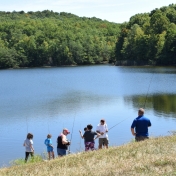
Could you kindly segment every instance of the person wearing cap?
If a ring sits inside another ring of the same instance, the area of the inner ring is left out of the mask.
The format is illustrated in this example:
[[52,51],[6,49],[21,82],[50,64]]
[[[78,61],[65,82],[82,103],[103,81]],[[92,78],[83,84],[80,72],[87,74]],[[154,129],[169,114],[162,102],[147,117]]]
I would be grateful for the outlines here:
[[135,139],[137,142],[140,141],[144,140],[149,138],[148,129],[148,127],[152,126],[151,125],[151,123],[149,119],[144,116],[144,109],[142,108],[141,107],[138,111],[138,117],[133,120],[133,122],[131,126],[131,132],[134,137],[135,135]]
[[70,133],[68,130],[69,129],[64,128],[62,133],[58,136],[57,141],[57,152],[59,157],[62,156],[66,155],[66,150],[67,152],[68,147],[70,144],[71,143],[67,140],[66,136]]
[[99,124],[97,126],[96,131],[102,135],[99,137],[99,149],[102,149],[103,143],[105,147],[108,148],[109,141],[108,138],[108,133],[107,135],[108,129],[106,122],[105,124],[105,119],[101,119]]
[[95,139],[97,139],[100,135],[100,134],[94,131],[92,131],[93,126],[90,124],[87,125],[87,130],[85,131],[83,135],[82,136],[82,132],[79,130],[81,137],[85,140],[84,144],[85,142],[85,151],[86,151],[93,150],[91,151],[95,150],[95,146],[94,148],[95,143]]

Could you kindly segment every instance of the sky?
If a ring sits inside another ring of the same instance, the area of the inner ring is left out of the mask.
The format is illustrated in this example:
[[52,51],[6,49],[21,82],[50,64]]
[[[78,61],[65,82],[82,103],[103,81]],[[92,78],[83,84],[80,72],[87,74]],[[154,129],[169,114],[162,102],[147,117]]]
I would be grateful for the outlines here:
[[74,14],[80,17],[94,17],[98,18],[112,22],[119,23],[128,22],[130,19],[130,17],[136,14],[141,13],[146,13],[150,12],[156,8],[161,8],[159,7],[167,6],[172,3],[176,4],[176,0],[0,0],[0,11],[20,11],[22,10],[26,12],[31,11],[35,11],[52,10],[55,12],[65,12]]

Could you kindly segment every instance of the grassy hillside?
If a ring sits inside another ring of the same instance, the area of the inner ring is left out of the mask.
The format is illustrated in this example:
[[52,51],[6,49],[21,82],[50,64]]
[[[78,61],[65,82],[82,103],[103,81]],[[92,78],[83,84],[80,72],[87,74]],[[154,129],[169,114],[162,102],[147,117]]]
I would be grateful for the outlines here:
[[150,175],[154,176],[159,175],[176,175],[176,137],[174,134],[173,136],[163,137],[152,139],[137,143],[133,142],[122,146],[116,147],[112,147],[107,150],[100,150],[96,151],[69,155],[65,157],[53,160],[46,162],[40,162],[36,163],[10,167],[11,168],[4,168],[0,170],[0,175],[16,175],[14,176],[27,175],[34,176],[38,175],[42,176],[55,175],[70,176],[76,175],[80,176],[87,175],[106,176],[121,175],[125,176],[128,175],[132,175],[139,176],[144,175],[148,176]]

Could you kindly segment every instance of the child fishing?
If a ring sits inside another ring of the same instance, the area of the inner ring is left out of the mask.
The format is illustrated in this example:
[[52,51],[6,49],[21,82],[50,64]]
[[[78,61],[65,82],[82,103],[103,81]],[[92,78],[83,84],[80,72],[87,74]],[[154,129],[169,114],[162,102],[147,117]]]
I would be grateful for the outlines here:
[[53,147],[51,137],[52,137],[51,134],[48,134],[47,137],[48,138],[44,140],[46,141],[44,142],[47,147],[48,157],[50,161],[52,155],[53,160],[55,157],[53,148],[54,149],[54,147]]

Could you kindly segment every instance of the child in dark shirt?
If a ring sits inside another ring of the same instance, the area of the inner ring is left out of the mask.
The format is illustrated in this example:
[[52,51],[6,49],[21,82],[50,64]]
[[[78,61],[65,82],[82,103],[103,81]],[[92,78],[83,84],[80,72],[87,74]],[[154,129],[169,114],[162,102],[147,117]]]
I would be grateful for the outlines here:
[[95,145],[95,141],[94,140],[98,138],[101,134],[100,134],[96,132],[92,131],[93,126],[90,124],[88,126],[87,124],[87,130],[86,129],[86,128],[83,128],[87,131],[85,131],[83,136],[81,131],[79,131],[81,136],[85,141],[85,151],[91,150],[95,150],[94,143]]

